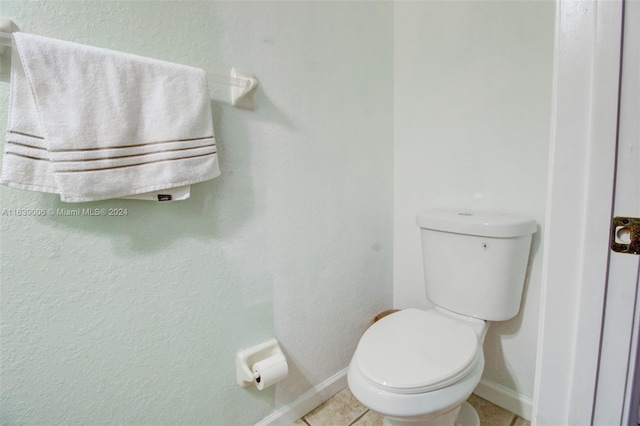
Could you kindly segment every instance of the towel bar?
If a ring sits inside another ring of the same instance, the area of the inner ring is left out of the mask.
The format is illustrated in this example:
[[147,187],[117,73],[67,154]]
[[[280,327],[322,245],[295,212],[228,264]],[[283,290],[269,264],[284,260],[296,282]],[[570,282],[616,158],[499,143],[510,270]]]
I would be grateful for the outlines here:
[[[253,74],[238,71],[233,68],[231,72],[231,76],[207,72],[207,77],[209,82],[231,86],[231,101],[233,105],[247,109],[255,109],[255,104],[253,98],[258,82]],[[13,35],[9,32],[0,31],[0,58],[2,61],[2,69],[0,73],[5,76],[4,81],[8,81],[8,71],[4,69],[4,64],[7,60],[5,56],[6,51],[5,47],[13,47]],[[2,18],[2,23],[0,28],[3,30],[11,30],[13,22],[6,18]],[[4,26],[5,22],[8,26]]]
[[12,36],[10,33],[0,32],[0,45],[5,46],[12,46]]

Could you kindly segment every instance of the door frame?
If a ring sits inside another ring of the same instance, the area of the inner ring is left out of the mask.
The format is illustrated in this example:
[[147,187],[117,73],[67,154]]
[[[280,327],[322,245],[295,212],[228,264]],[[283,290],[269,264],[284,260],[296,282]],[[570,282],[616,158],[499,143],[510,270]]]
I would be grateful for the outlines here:
[[541,292],[540,323],[534,396],[533,423],[541,425],[568,424],[592,424],[596,394],[609,262],[609,231],[614,193],[620,52],[622,32],[623,0],[558,0],[557,4],[549,180],[544,238],[543,278]]
[[[638,308],[638,275],[640,268],[640,257],[611,251],[609,257],[609,269],[602,336],[593,420],[594,424],[638,424],[639,383],[637,378],[638,334],[639,325]],[[616,173],[613,216],[640,217],[640,125],[637,120],[640,115],[640,1],[625,1],[624,13],[618,123]]]

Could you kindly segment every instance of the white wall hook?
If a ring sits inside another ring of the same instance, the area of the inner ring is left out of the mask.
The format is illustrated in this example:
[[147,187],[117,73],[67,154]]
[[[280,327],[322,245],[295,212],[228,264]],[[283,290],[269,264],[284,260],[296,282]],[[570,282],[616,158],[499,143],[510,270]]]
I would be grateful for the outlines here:
[[[8,40],[3,40],[3,42],[0,46],[0,81],[9,81],[11,65],[11,38]],[[11,19],[0,16],[0,32],[8,34],[18,31],[18,27]]]
[[233,105],[242,108],[251,110],[255,109],[255,104],[254,95],[258,86],[258,81],[253,74],[252,74],[232,68],[231,73],[231,77],[235,79],[245,79],[247,82],[245,87],[241,87],[231,86],[231,101]]
[[270,359],[276,359],[280,362],[284,362],[285,369],[284,373],[284,377],[277,377],[276,382],[285,377],[287,373],[286,364],[286,360],[277,340],[274,338],[250,348],[237,352],[236,357],[237,383],[244,388],[254,383],[260,390],[264,387],[255,381],[259,378],[259,374],[256,374],[254,366],[260,364],[260,362]]

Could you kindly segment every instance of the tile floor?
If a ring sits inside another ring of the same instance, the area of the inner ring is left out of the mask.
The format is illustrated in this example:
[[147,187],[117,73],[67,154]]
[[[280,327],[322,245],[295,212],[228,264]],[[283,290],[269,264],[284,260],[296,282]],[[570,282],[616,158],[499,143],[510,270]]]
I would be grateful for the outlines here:
[[[370,411],[359,403],[347,388],[297,421],[291,426],[382,426],[382,417],[376,413]],[[473,394],[469,399],[470,404],[475,408],[479,415],[482,426],[530,426],[528,421]]]

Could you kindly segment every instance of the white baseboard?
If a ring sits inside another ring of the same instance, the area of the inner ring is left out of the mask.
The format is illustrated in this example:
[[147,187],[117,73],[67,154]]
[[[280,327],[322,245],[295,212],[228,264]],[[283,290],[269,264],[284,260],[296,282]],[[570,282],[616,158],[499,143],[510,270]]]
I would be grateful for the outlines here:
[[475,394],[507,410],[512,412],[525,419],[530,421],[532,416],[533,403],[531,398],[522,395],[515,391],[493,381],[482,379],[474,391]]
[[347,367],[313,388],[294,401],[278,409],[254,425],[256,426],[289,426],[340,391],[347,387]]

